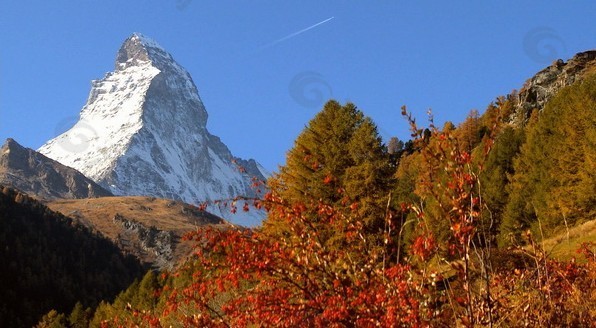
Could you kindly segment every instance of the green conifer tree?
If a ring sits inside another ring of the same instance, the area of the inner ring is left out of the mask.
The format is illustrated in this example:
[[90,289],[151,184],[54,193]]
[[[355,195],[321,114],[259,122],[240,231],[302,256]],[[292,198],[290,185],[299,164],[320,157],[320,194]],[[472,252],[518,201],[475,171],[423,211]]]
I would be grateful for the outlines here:
[[[389,155],[378,134],[374,123],[352,104],[348,103],[342,106],[336,101],[329,101],[324,107],[310,122],[296,140],[293,148],[288,152],[286,163],[275,176],[270,179],[269,184],[273,192],[291,204],[310,204],[314,202],[321,202],[326,204],[344,206],[346,201],[357,203],[359,215],[365,218],[367,231],[375,233],[382,229],[388,199],[391,187],[393,171],[390,164]],[[264,231],[268,233],[289,233],[289,229],[270,215],[264,223]],[[310,219],[313,225],[317,226],[317,215],[313,214]],[[333,239],[333,231],[328,231],[325,238]],[[318,227],[324,236],[325,227]]]
[[66,319],[64,314],[59,313],[55,310],[50,310],[47,314],[43,316],[39,323],[34,327],[36,328],[66,328]]
[[80,302],[77,302],[68,318],[69,323],[71,328],[85,328],[89,327],[89,323],[91,314],[91,310],[89,308],[85,310]]
[[501,244],[507,244],[510,234],[518,235],[521,229],[533,228],[535,236],[547,235],[558,227],[569,226],[580,220],[594,219],[596,212],[596,154],[596,134],[593,129],[596,124],[596,75],[592,75],[562,90],[548,102],[542,112],[533,118],[536,122],[528,126],[526,142],[521,148],[520,156],[514,160],[515,173],[511,179],[509,200],[506,206],[501,231]]
[[136,294],[133,298],[132,306],[138,309],[151,310],[156,306],[158,300],[155,293],[159,288],[159,282],[157,277],[153,270],[149,270],[145,275],[141,281],[138,286],[138,290]]
[[508,187],[509,179],[514,173],[513,160],[519,153],[519,149],[523,141],[523,130],[510,127],[505,127],[496,140],[492,150],[489,154],[484,165],[484,168],[480,176],[482,197],[485,203],[483,219],[483,225],[492,237],[496,235],[498,231],[505,206],[509,198]]

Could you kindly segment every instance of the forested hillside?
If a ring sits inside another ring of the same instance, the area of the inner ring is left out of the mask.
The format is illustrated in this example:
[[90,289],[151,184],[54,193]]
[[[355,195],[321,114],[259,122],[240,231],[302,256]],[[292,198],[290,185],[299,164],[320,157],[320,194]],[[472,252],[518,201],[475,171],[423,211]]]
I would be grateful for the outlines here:
[[[502,247],[523,242],[521,237],[528,228],[538,240],[547,237],[580,222],[596,219],[596,159],[596,75],[590,75],[583,80],[563,89],[552,98],[541,111],[535,110],[524,124],[507,124],[507,118],[511,116],[514,106],[513,97],[499,99],[488,107],[482,117],[473,111],[457,128],[447,123],[441,132],[451,132],[460,151],[470,152],[475,163],[480,164],[476,173],[479,178],[479,193],[483,201],[483,227],[491,227],[487,236],[498,241]],[[417,151],[409,155],[403,156],[397,172],[398,188],[395,193],[401,196],[400,201],[415,202],[423,201],[424,189],[430,172],[420,172],[420,166],[429,161],[423,152]],[[450,234],[442,218],[440,212],[432,228],[438,237]],[[430,202],[427,206],[427,213],[437,211]],[[430,138],[429,145],[432,149],[437,140]],[[487,141],[491,142],[490,152],[486,153]]]
[[90,232],[87,228],[60,214],[52,211],[37,201],[20,192],[6,187],[0,186],[0,255],[0,279],[2,286],[0,293],[0,327],[32,327],[46,313],[52,309],[62,312],[70,312],[78,301],[85,307],[94,307],[102,300],[109,300],[143,273],[144,269],[138,261],[131,256],[123,256],[117,247],[108,240]]
[[558,229],[596,218],[596,76],[591,76],[583,81],[562,90],[546,104],[544,110],[534,113],[524,130],[525,141],[521,146],[517,155],[513,159],[513,167],[507,187],[509,198],[504,208],[501,236],[501,240],[506,243],[509,234],[516,236],[519,232],[531,227],[535,234],[539,235],[540,231],[547,235]]

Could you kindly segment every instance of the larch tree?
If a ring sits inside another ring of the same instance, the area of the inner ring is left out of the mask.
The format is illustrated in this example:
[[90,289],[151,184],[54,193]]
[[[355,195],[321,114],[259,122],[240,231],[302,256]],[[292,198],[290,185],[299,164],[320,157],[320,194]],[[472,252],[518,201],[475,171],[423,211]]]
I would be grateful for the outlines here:
[[[365,228],[371,235],[381,233],[384,226],[387,202],[391,191],[393,171],[387,150],[378,134],[375,124],[351,103],[342,105],[332,100],[325,104],[324,109],[314,117],[298,137],[293,148],[288,152],[286,163],[268,182],[273,193],[292,206],[300,204],[309,205],[316,203],[345,206],[352,205],[350,208],[364,218]],[[264,223],[264,232],[273,234],[283,232],[288,233],[290,229],[286,223],[281,223],[272,212]],[[309,217],[310,224],[320,230],[323,239],[337,239],[333,231],[325,232],[326,226],[317,226],[320,213],[313,213]]]
[[468,115],[465,121],[459,126],[457,130],[456,135],[463,150],[470,152],[480,143],[481,139],[481,129],[480,116],[478,110],[472,110]]
[[490,231],[490,236],[496,236],[505,207],[509,198],[508,187],[509,179],[514,173],[513,160],[519,153],[519,149],[523,141],[523,130],[507,126],[500,133],[496,139],[492,150],[486,159],[480,178],[482,195],[485,203],[483,221],[486,229]]
[[507,244],[510,233],[517,234],[522,229],[532,228],[537,235],[547,234],[557,227],[570,225],[579,220],[593,219],[596,212],[596,183],[595,164],[596,134],[593,129],[596,124],[596,76],[593,75],[562,90],[548,102],[544,109],[533,118],[536,122],[528,125],[526,142],[522,145],[520,154],[514,161],[515,173],[511,179],[509,200],[506,206],[501,231],[501,244]]

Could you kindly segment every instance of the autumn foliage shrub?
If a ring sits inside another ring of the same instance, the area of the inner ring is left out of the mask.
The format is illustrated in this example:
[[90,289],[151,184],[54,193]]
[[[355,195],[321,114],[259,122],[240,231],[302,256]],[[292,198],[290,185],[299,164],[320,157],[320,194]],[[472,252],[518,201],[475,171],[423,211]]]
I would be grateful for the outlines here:
[[528,250],[520,250],[534,261],[533,265],[524,269],[504,270],[495,274],[491,280],[497,308],[495,322],[501,326],[514,327],[528,326],[537,327],[593,327],[596,319],[596,265],[594,253],[596,249],[594,242],[585,244],[577,251],[582,256],[579,260],[575,260],[565,262],[549,259],[539,245],[535,244],[529,232],[528,235],[532,248]]

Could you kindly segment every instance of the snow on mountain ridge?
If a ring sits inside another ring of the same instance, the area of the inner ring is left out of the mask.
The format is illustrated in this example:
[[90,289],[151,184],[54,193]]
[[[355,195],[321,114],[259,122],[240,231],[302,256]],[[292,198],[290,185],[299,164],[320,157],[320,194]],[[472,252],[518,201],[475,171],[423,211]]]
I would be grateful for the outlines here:
[[[264,180],[260,165],[253,160],[246,161],[235,158],[219,138],[210,134],[206,127],[208,116],[192,78],[164,49],[151,39],[136,33],[126,40],[118,52],[114,72],[107,73],[102,80],[93,81],[87,104],[82,109],[79,121],[67,132],[49,141],[38,150],[45,155],[80,171],[115,194],[155,196],[182,200],[189,203],[232,198],[236,196],[255,196],[251,186],[251,175]],[[240,216],[228,216],[229,221],[252,226],[259,223],[263,213],[250,212]],[[248,174],[241,173],[233,163],[237,160],[245,164]],[[215,215],[226,216],[226,209],[210,209]]]
[[[152,79],[159,74],[159,70],[148,64],[141,66],[132,66],[124,70],[106,74],[105,79],[92,81],[92,89],[89,95],[87,103],[81,111],[79,121],[68,131],[42,146],[39,151],[64,164],[82,171],[82,167],[75,162],[84,163],[81,159],[85,158],[84,164],[87,166],[84,174],[90,178],[96,181],[112,169],[115,163],[105,159],[116,158],[124,153],[131,137],[142,127],[142,104]],[[113,129],[119,127],[118,131]]]
[[149,47],[158,49],[164,52],[168,52],[165,49],[154,40],[138,32],[134,32],[131,37],[132,40],[138,40],[145,48]]

